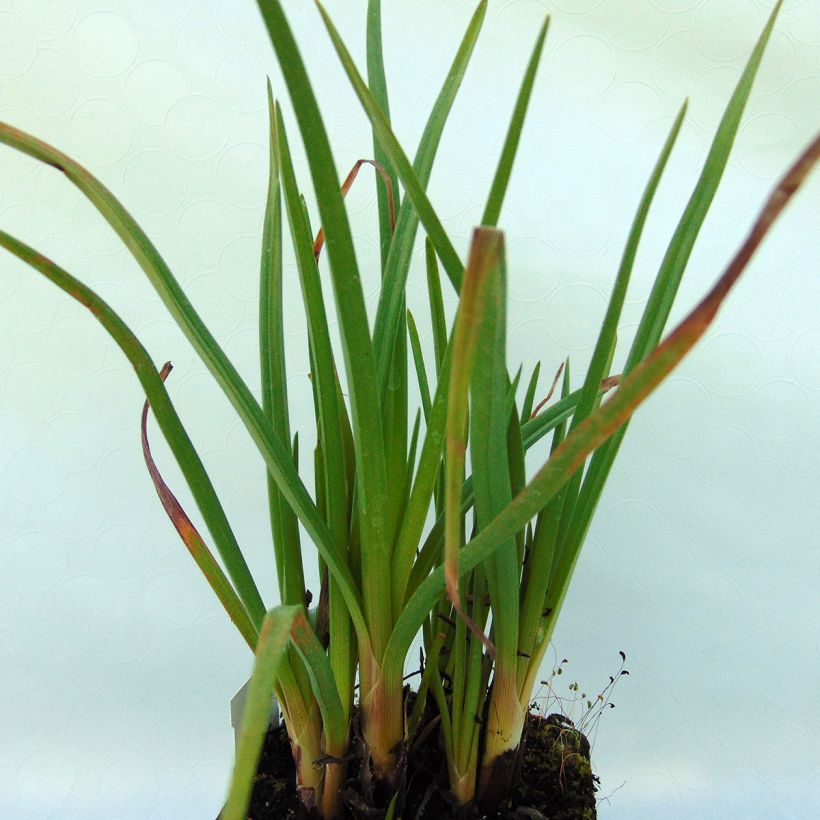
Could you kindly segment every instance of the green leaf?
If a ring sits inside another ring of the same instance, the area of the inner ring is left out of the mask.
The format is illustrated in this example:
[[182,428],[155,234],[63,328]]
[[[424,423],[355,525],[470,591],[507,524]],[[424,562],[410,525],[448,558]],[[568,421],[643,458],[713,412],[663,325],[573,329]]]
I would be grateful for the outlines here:
[[427,423],[431,410],[431,402],[430,391],[422,349],[415,321],[413,317],[412,313],[409,309],[407,312],[407,326],[415,368],[419,386],[420,395],[425,422]]
[[[635,407],[642,402],[704,334],[714,319],[725,298],[739,278],[763,238],[820,157],[820,135],[798,159],[770,196],[746,240],[711,290],[667,338],[623,379],[620,386],[611,399],[591,415],[587,421],[578,427],[579,434],[598,416],[613,420],[620,411],[621,427],[631,414],[627,407]],[[547,597],[547,604],[556,614],[561,606],[580,548],[573,553],[568,550],[562,551]]]
[[[680,130],[688,105],[684,102],[675,120],[641,198],[626,244],[603,322],[572,420],[571,429],[575,429],[596,407],[599,399],[601,382],[608,374],[615,348],[618,326],[637,252],[648,214],[663,173]],[[545,599],[552,575],[563,550],[570,548],[565,542],[569,530],[577,525],[574,516],[582,478],[582,469],[579,468],[562,491],[539,515],[534,540],[525,574],[524,603],[522,611],[520,649],[523,657],[534,663],[536,637],[544,619]],[[564,437],[564,432],[558,428],[552,449],[559,445]]]
[[[270,106],[270,150],[268,191],[263,229],[260,271],[259,336],[263,410],[280,441],[290,441],[290,431],[284,342],[282,262],[282,214],[280,178],[275,147],[273,110]],[[283,498],[270,472],[266,471],[270,514],[281,603],[286,604],[299,604],[305,600],[305,588],[298,520]],[[270,82],[268,80],[268,100],[272,98]]]
[[649,212],[661,179],[678,136],[687,110],[687,101],[684,101],[672,126],[643,193],[628,236],[605,315],[596,343],[573,420],[573,429],[589,415],[595,405],[602,381],[608,374],[608,364],[612,358],[619,323],[638,249]]
[[[522,579],[522,604],[520,614],[519,643],[519,668],[518,672],[519,698],[523,704],[529,697],[526,673],[537,661],[532,657],[539,627],[544,618],[544,602],[549,582],[555,563],[561,518],[568,492],[566,484],[537,516]],[[569,417],[565,417],[555,427],[550,449],[551,456],[566,437]],[[562,400],[570,396],[570,361],[568,357],[559,372],[563,371]]]
[[[503,235],[493,228],[477,228],[474,233],[453,332],[453,364],[450,374],[447,404],[445,479],[445,531],[444,554],[448,598],[460,615],[475,632],[477,628],[470,620],[462,606],[459,591],[459,555],[462,535],[461,496],[468,436],[467,426],[469,402],[469,389],[477,359],[484,318],[498,299],[497,282],[503,268]],[[479,370],[487,366],[487,362],[479,362]]]
[[249,682],[245,707],[237,745],[236,759],[227,802],[220,820],[242,820],[246,817],[264,739],[267,732],[272,691],[280,685],[288,674],[287,663],[287,650],[290,644],[298,653],[307,671],[322,720],[323,749],[326,754],[335,757],[341,756],[346,748],[347,722],[335,684],[329,662],[306,616],[303,606],[279,606],[269,611],[265,617],[257,649],[253,673]]
[[321,713],[325,753],[339,758],[345,751],[347,745],[348,725],[348,715],[342,704],[328,657],[312,628],[302,608],[291,627],[291,639],[308,672],[314,696]]
[[[384,67],[381,16],[381,0],[368,0],[367,15],[367,62],[369,86],[375,100],[389,123],[390,119],[388,91]],[[382,270],[385,270],[393,233],[393,228],[387,188],[383,180],[377,179],[377,199],[378,205]],[[374,132],[374,159],[385,168],[392,182],[393,191],[398,193],[398,180]]]
[[[144,458],[151,478],[164,509],[189,552],[231,619],[242,635],[251,650],[255,650],[258,637],[258,630],[251,620],[245,607],[196,528],[162,477],[152,456],[147,431],[148,412],[150,405],[147,399],[143,407],[141,422],[141,440]],[[158,376],[163,382],[172,369],[171,363],[167,362]]]
[[399,484],[401,488],[401,501],[397,516],[396,531],[396,537],[400,528],[400,523],[403,519],[405,515],[413,479],[421,420],[421,411],[417,410],[410,439],[403,479]]
[[[305,218],[281,111],[270,98],[272,138],[279,164],[292,242],[294,248],[308,327],[308,335],[317,424],[317,434],[320,444],[321,472],[317,474],[317,499],[321,490],[322,507],[335,542],[343,557],[347,558],[349,530],[348,510],[353,487],[349,487],[340,395],[323,294],[309,228]],[[335,637],[330,649],[331,661],[340,692],[352,693],[353,673],[350,662],[351,642],[349,618],[337,580],[334,576],[330,589],[330,627]]]
[[278,682],[282,668],[286,661],[286,650],[291,639],[291,631],[298,618],[305,618],[300,606],[280,606],[269,611],[265,617],[259,639],[253,673],[249,683],[237,748],[236,759],[227,801],[219,820],[245,820],[250,803],[254,779],[261,754],[263,741],[268,729],[271,704],[271,693]]
[[426,261],[426,269],[428,296],[433,334],[435,358],[435,369],[437,378],[439,377],[443,359],[448,342],[448,336],[439,271],[434,248],[428,237],[425,241]]
[[410,495],[394,549],[392,586],[394,616],[398,617],[401,611],[416,552],[439,473],[448,412],[448,389],[452,348],[450,344],[445,351],[436,391],[427,421],[427,426]]
[[540,30],[520,88],[498,166],[494,178],[482,218],[482,225],[495,226],[498,222],[520,140],[521,134],[545,40],[549,23],[547,16]]
[[[525,452],[520,419],[515,400],[522,371],[520,366],[511,385],[507,403],[507,416],[508,420],[506,436],[507,443],[508,465],[511,492],[513,497],[526,485],[526,475]],[[520,576],[520,565],[524,560],[525,533],[521,532],[517,537],[517,561]]]
[[[407,333],[404,317],[400,323],[401,337],[393,347],[393,356],[384,401],[384,421],[385,449],[388,474],[392,478],[403,475],[406,466],[408,439],[408,366]],[[395,534],[400,510],[405,498],[405,492],[402,482],[394,479],[388,482],[390,534]]]
[[262,744],[267,733],[272,691],[278,679],[290,638],[290,631],[301,610],[299,606],[283,606],[271,610],[265,618],[259,640],[254,669],[249,685],[239,738],[234,769],[227,802],[220,816],[220,820],[245,820],[250,803],[254,778],[261,754]]
[[686,266],[723,174],[760,64],[782,2],[778,0],[751,54],[719,125],[703,168],[692,195],[685,209],[662,262],[658,277],[650,295],[625,368],[626,373],[651,351],[660,340]]
[[[472,343],[475,357],[470,382],[469,440],[472,471],[476,530],[480,533],[512,499],[508,435],[515,390],[511,387],[506,364],[506,272],[503,243],[500,239],[498,248],[491,246],[486,253],[495,255],[495,264],[478,274],[487,278],[484,303]],[[516,540],[513,536],[499,546],[484,566],[493,612],[493,641],[496,651],[496,672],[502,674],[515,670],[517,663],[518,639],[518,596],[510,593],[519,586],[520,570]],[[456,495],[448,494],[448,503],[460,508],[461,484]],[[454,349],[454,372],[460,372],[464,366],[459,364]],[[448,445],[448,461],[453,455]]]

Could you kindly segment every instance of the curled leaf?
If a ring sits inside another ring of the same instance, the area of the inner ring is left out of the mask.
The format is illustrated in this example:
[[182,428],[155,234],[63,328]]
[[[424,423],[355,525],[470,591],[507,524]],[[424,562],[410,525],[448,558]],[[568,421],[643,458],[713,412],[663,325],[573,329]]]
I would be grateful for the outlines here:
[[562,362],[557,370],[550,388],[546,396],[539,402],[530,415],[530,419],[535,418],[543,407],[548,403],[554,393],[565,366],[565,362]]
[[[257,633],[244,606],[202,537],[162,477],[152,456],[147,431],[148,412],[150,405],[147,399],[143,406],[141,420],[141,439],[144,458],[150,476],[164,509],[186,547],[252,651],[256,648]],[[172,370],[172,362],[166,362],[160,372],[160,378],[164,381]]]
[[[341,186],[341,192],[343,197],[347,195],[363,164],[367,163],[374,167],[384,182],[387,193],[391,233],[395,230],[396,216],[393,184],[390,175],[382,165],[374,160],[366,159],[358,159]],[[324,229],[320,228],[313,245],[313,254],[318,262],[325,239]]]

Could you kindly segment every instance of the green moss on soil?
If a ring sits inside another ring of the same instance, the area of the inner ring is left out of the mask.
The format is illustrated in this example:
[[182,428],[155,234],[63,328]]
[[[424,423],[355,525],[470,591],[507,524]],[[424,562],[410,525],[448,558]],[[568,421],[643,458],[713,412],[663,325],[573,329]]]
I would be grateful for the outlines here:
[[561,715],[551,715],[545,718],[531,713],[521,763],[521,776],[513,798],[518,805],[534,807],[551,820],[596,820],[596,802],[595,795],[597,780],[592,771],[590,760],[590,746],[586,737]]

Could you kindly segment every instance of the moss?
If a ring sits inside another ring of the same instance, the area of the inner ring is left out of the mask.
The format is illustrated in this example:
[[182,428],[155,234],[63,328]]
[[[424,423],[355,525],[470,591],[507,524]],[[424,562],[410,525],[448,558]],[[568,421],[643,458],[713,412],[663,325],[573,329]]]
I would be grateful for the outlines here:
[[528,721],[526,738],[522,755],[520,780],[513,796],[513,805],[532,807],[538,810],[551,820],[593,820],[597,817],[595,796],[597,780],[591,769],[589,743],[586,737],[561,715],[551,715],[547,718],[531,714]]

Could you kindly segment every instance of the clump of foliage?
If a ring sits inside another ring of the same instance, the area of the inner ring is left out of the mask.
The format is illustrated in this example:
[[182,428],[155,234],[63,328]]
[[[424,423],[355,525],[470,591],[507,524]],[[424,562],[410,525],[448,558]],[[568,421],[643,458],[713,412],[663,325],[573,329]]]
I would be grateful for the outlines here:
[[[329,139],[296,41],[279,0],[257,2],[278,59],[305,149],[322,231],[314,238],[279,104],[270,96],[270,170],[261,254],[259,300],[261,399],[248,386],[197,313],[158,250],[120,202],[90,172],[56,149],[8,125],[0,125],[0,141],[57,169],[79,188],[122,239],[242,420],[266,464],[273,552],[281,605],[264,602],[208,475],[183,426],[164,383],[170,368],[159,370],[137,337],[96,293],[36,250],[0,231],[0,244],[89,308],[129,359],[147,395],[142,435],[146,461],[163,504],[187,547],[256,658],[224,820],[245,818],[274,691],[281,705],[296,765],[298,793],[304,805],[327,819],[342,816],[346,760],[356,727],[376,781],[391,795],[387,813],[399,817],[405,744],[420,730],[428,698],[437,706],[453,801],[492,807],[509,790],[535,684],[599,498],[633,413],[701,337],[764,235],[815,162],[820,146],[816,140],[783,178],[740,250],[706,296],[672,332],[662,337],[684,272],[724,169],[779,7],[775,8],[734,91],[656,277],[621,374],[611,374],[619,320],[645,221],[685,116],[682,104],[638,205],[590,364],[580,387],[573,388],[567,365],[556,403],[533,409],[539,389],[539,367],[527,378],[507,368],[505,237],[497,227],[547,32],[547,21],[537,34],[486,202],[465,263],[457,252],[425,191],[443,130],[484,20],[487,0],[478,3],[411,161],[392,132],[382,54],[380,1],[368,0],[366,79],[362,76],[325,10],[318,5],[331,42],[373,128],[382,273],[376,317],[368,317],[344,196],[358,169],[341,186]],[[282,314],[296,284],[282,279],[285,225],[295,253],[308,330],[317,437],[313,493],[300,477],[298,447],[288,406]],[[148,405],[192,493],[219,560],[178,503],[151,457],[147,432]],[[405,289],[418,230],[424,230],[434,366],[429,372],[413,316],[406,308]],[[403,677],[407,653],[421,631],[426,663],[412,709],[406,701]],[[309,611],[302,556],[315,547],[323,579],[319,598]],[[527,482],[526,452],[549,435],[550,457]],[[450,321],[444,313],[443,286],[458,293],[458,311]],[[333,292],[322,290],[319,274],[325,248]],[[580,735],[566,726],[560,732],[562,755]],[[417,379],[422,407],[409,408],[410,377]],[[329,328],[334,313],[340,330],[340,351],[333,349]]]

